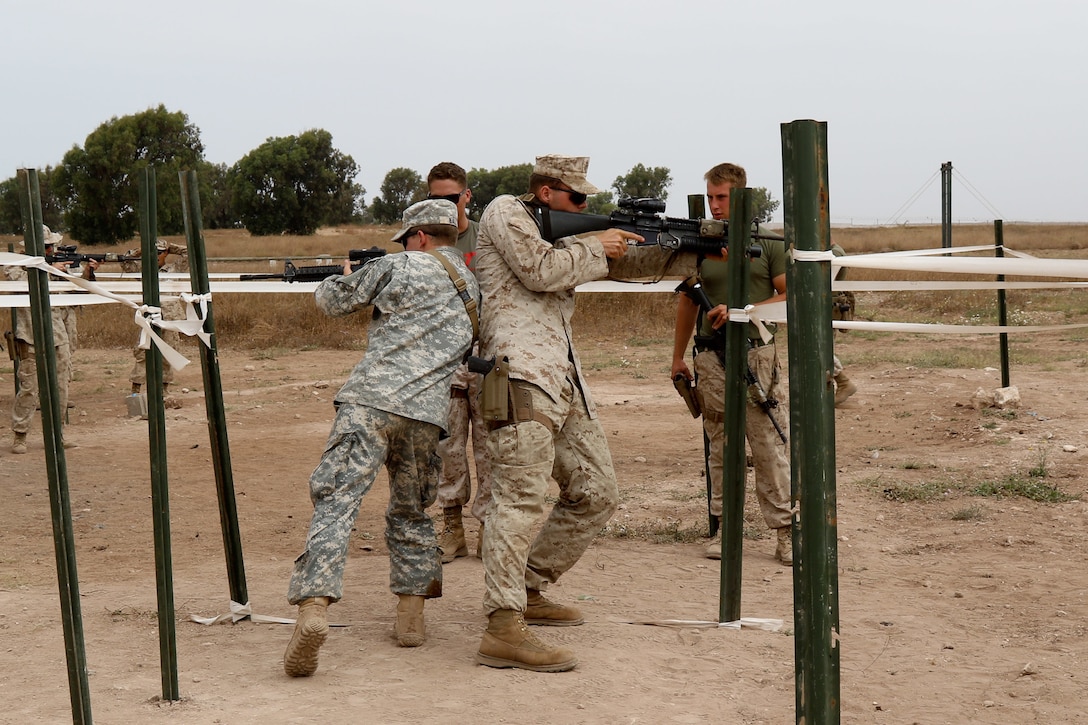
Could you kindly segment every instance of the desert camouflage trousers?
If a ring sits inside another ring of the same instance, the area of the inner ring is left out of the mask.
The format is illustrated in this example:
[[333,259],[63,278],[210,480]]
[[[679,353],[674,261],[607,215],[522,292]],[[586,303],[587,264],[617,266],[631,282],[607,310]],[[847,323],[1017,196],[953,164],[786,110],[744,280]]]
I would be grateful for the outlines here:
[[424,509],[434,503],[440,462],[435,450],[440,428],[366,406],[340,404],[323,456],[310,478],[310,493],[314,508],[305,550],[296,560],[288,591],[289,602],[295,604],[306,598],[324,596],[339,601],[350,536],[363,497],[369,491],[382,465],[387,466],[390,490],[385,533],[390,560],[390,588],[393,593],[434,597],[441,596],[442,568],[433,522]]
[[[487,426],[481,415],[478,398],[480,375],[472,374],[467,390],[454,388],[455,394],[451,397],[447,425],[448,437],[438,443],[438,452],[442,459],[442,468],[439,480],[437,503],[439,508],[462,507],[472,502],[471,514],[479,521],[484,521],[491,496],[491,472],[486,450]],[[476,496],[472,498],[472,482],[468,449],[470,434],[476,474]]]
[[[37,369],[34,346],[20,346],[25,352],[25,356],[20,358],[17,378],[19,387],[13,403],[12,414],[12,432],[26,434],[32,422],[35,411],[39,404]],[[66,414],[69,390],[69,384],[72,374],[72,363],[70,345],[66,344],[54,347],[58,398],[62,421]]]
[[[765,412],[759,407],[754,391],[750,391],[745,415],[746,421],[745,434],[751,451],[755,477],[756,497],[766,524],[770,529],[791,525],[791,490],[790,467],[785,446]],[[725,442],[724,421],[725,399],[725,371],[715,351],[708,350],[695,354],[694,369],[697,380],[696,392],[703,414],[703,426],[710,442],[709,467],[711,482],[710,515],[722,516],[723,463]],[[778,400],[779,408],[772,410],[783,429],[788,431],[788,416],[783,414],[786,402],[780,380],[781,371],[774,343],[749,349],[748,364],[762,385],[768,398]]]
[[[537,386],[517,382],[530,389],[535,413],[542,414],[553,424],[551,428],[534,419],[490,431],[487,446],[492,469],[492,498],[482,545],[485,583],[484,609],[488,614],[499,609],[526,610],[526,587],[542,591],[576,563],[614,512],[618,502],[618,491],[613,464],[604,432],[597,418],[590,418],[582,391],[572,382],[573,370],[566,380],[560,401],[554,401]],[[545,496],[552,477],[559,485],[559,496],[534,540],[529,540],[545,509]]]
[[[137,342],[133,349],[134,365],[130,374],[130,382],[143,386],[146,382],[146,350],[140,347]],[[179,299],[163,299],[161,306],[164,318],[168,320],[185,320],[185,306]],[[180,334],[172,330],[156,329],[157,334],[171,347],[178,351],[180,343]],[[172,366],[164,360],[163,365],[163,384],[171,384],[174,380],[175,372]]]

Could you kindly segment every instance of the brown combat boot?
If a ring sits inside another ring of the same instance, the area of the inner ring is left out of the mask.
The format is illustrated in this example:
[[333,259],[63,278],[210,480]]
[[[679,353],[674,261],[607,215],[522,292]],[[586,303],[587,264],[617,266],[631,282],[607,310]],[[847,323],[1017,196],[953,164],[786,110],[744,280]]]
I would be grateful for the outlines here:
[[11,451],[14,454],[26,454],[27,450],[26,433],[20,433],[16,432],[14,435]]
[[721,517],[718,517],[718,527],[714,535],[711,539],[705,551],[705,556],[709,559],[720,560],[722,555],[722,534]]
[[550,626],[572,626],[584,624],[584,618],[578,609],[550,601],[538,590],[526,588],[526,609],[523,617],[526,624]]
[[792,526],[787,526],[776,529],[777,537],[777,542],[775,554],[775,559],[787,566],[792,566],[793,562],[792,541]]
[[462,518],[462,508],[458,506],[444,508],[444,530],[438,537],[438,544],[442,552],[441,563],[451,563],[455,558],[468,556],[468,552]]
[[424,618],[423,614],[425,597],[416,595],[398,594],[398,603],[396,613],[395,633],[399,646],[406,647],[418,647],[424,643],[425,635]]
[[293,677],[311,676],[318,668],[318,651],[327,639],[329,630],[327,615],[328,597],[315,597],[302,600],[299,604],[299,608],[294,631],[284,656],[284,669],[286,674]]
[[834,406],[838,407],[850,397],[857,392],[858,388],[845,374],[841,372],[834,378],[836,386],[834,401]]
[[536,637],[526,625],[521,615],[514,610],[497,610],[489,616],[488,626],[483,636],[477,656],[477,663],[498,668],[520,668],[540,672],[560,672],[572,669],[579,663],[573,653],[565,648],[549,646]]

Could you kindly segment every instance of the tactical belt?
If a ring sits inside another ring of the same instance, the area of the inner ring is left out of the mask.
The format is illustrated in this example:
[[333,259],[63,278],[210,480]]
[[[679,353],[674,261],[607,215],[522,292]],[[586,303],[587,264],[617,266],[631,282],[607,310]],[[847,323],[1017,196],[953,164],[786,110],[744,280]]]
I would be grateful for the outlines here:
[[530,385],[520,380],[510,380],[508,385],[510,398],[510,419],[502,421],[490,421],[490,430],[494,430],[508,426],[533,420],[540,423],[554,434],[554,427],[552,421],[541,413],[534,410]]
[[[725,339],[724,335],[696,335],[694,338],[694,344],[697,351],[702,352],[710,350],[715,351],[725,351]],[[748,338],[748,345],[752,348],[761,347],[773,341],[773,337],[770,342],[765,342],[760,338]]]

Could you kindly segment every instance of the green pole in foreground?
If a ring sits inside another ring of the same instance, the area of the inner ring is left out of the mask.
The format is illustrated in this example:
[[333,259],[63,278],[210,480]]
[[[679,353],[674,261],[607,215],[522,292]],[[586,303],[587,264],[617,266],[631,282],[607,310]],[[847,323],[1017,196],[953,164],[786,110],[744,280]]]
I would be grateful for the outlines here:
[[[153,343],[145,357],[146,385],[147,396],[154,540],[157,592],[162,696],[163,700],[179,700],[175,611],[173,594],[165,414],[163,399],[163,363],[161,353]],[[143,299],[146,305],[159,307],[160,301],[157,255],[157,197],[154,168],[147,167],[139,176],[139,210]]]
[[[212,304],[210,299],[207,303],[204,329],[211,335],[211,346],[200,345],[206,409],[216,482],[223,539],[231,600],[242,605],[249,603],[228,440],[223,395],[212,312]],[[202,234],[202,222],[197,175],[194,170],[179,172],[182,194],[183,213],[190,266],[191,291],[202,295],[210,293],[206,251]]]
[[[745,443],[748,393],[746,375],[748,363],[748,325],[726,323],[725,328],[725,369],[724,438],[722,496],[722,553],[720,572],[719,622],[737,621],[741,616],[742,557],[743,551],[743,514],[746,482]],[[734,190],[731,198],[730,215],[728,231],[727,285],[727,304],[730,309],[743,309],[749,302],[749,260],[747,251],[750,246],[754,207],[751,189]]]
[[[1009,349],[1008,333],[1002,331],[999,335],[999,347],[1002,387],[1010,387]],[[1002,286],[998,291],[998,324],[1004,328],[1008,323],[1007,312],[1006,290]],[[1004,257],[1003,240],[1003,220],[994,220],[995,240],[995,253],[997,257]],[[997,275],[997,281],[1005,282],[1005,275]]]
[[[793,526],[796,696],[796,721],[808,725],[826,725],[840,722],[839,661],[839,617],[837,569],[834,389],[832,374],[831,276],[826,123],[801,120],[782,125],[785,237],[792,258],[787,270],[787,299],[793,504],[795,511]],[[796,261],[792,256],[803,252],[825,252],[829,257],[822,261]]]
[[[77,725],[89,725],[92,720],[84,638],[65,455],[63,450],[60,402],[57,396],[57,375],[51,310],[49,296],[49,274],[38,269],[27,269],[27,277],[30,300],[36,364],[52,525],[73,722]],[[36,169],[20,169],[18,173],[21,209],[26,253],[31,256],[45,256],[39,183]]]

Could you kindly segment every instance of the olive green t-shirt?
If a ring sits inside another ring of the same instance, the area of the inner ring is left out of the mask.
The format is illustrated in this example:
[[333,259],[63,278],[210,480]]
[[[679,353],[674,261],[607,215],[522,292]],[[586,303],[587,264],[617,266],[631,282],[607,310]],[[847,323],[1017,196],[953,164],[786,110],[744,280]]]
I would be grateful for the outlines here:
[[[773,278],[786,273],[787,260],[784,242],[780,240],[760,239],[759,244],[762,250],[759,257],[750,260],[748,294],[748,304],[756,304],[777,294],[773,284]],[[727,304],[728,278],[726,261],[704,260],[700,266],[699,278],[712,305]],[[715,332],[705,315],[701,315],[701,323],[698,331],[699,335],[713,335]],[[749,324],[748,337],[757,340],[760,334],[754,324]]]

